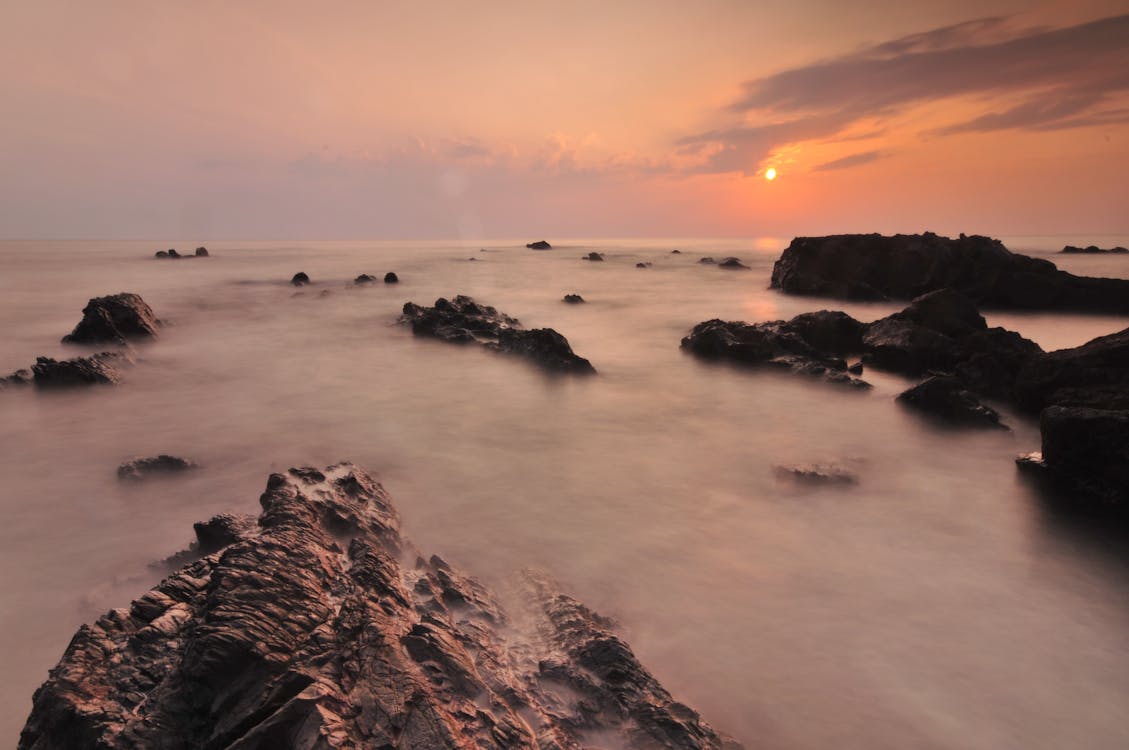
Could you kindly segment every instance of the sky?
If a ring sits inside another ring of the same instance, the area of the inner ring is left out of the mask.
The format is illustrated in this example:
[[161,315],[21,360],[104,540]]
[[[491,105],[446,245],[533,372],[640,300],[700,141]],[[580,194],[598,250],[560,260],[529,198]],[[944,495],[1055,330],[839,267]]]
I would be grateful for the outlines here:
[[411,2],[243,0],[237,2],[0,0],[0,238],[375,239],[752,236],[898,231],[1003,234],[1129,234],[1129,0],[696,0]]

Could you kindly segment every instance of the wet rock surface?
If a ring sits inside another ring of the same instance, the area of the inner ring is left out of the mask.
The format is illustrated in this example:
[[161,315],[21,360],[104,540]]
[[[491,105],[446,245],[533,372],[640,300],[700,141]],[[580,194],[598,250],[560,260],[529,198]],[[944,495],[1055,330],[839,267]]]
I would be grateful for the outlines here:
[[33,384],[39,388],[50,389],[103,384],[117,384],[121,378],[121,368],[132,361],[131,357],[123,352],[102,352],[90,356],[61,360],[45,357],[39,357],[31,369]]
[[90,299],[83,311],[83,317],[73,331],[61,340],[66,343],[87,344],[107,343],[124,344],[131,339],[145,339],[156,337],[159,323],[149,305],[137,294],[123,293]]
[[155,476],[174,474],[198,468],[198,465],[191,461],[178,457],[165,454],[154,456],[136,458],[122,463],[117,469],[117,479],[128,481],[136,481]]
[[435,338],[452,343],[478,343],[500,352],[520,355],[553,372],[583,374],[594,374],[595,370],[588,360],[574,354],[566,338],[551,328],[524,330],[518,320],[498,311],[494,307],[479,304],[469,297],[460,295],[450,300],[440,297],[432,307],[424,307],[411,302],[405,303],[400,321],[411,325],[413,334]]
[[1021,456],[1016,460],[1020,468],[1039,477],[1054,489],[1067,495],[1069,501],[1098,502],[1125,512],[1129,503],[1129,411],[1053,406],[1042,411],[1040,421],[1042,452]]
[[956,289],[978,305],[999,308],[1119,313],[1129,313],[1129,280],[1080,277],[1058,270],[1050,261],[1012,253],[997,240],[985,237],[961,235],[957,240],[928,233],[917,235],[839,235],[795,238],[773,267],[772,286],[788,293],[862,300],[909,299],[944,288]]
[[933,376],[900,394],[897,398],[898,402],[935,420],[952,426],[967,427],[1007,428],[1001,423],[999,412],[981,403],[976,396],[967,390],[960,378]]
[[526,244],[526,248],[536,250],[549,250],[553,248],[550,243],[544,240],[540,240]]
[[216,522],[217,535],[197,529],[200,556],[125,608],[114,610],[79,630],[45,683],[38,689],[18,746],[23,750],[156,747],[172,750],[195,748],[514,748],[580,750],[599,737],[599,745],[632,749],[739,748],[671,696],[639,662],[608,621],[534,574],[522,578],[520,611],[505,612],[491,593],[435,556],[426,559],[399,533],[399,519],[382,487],[361,469],[344,463],[324,470],[296,469],[272,475],[260,500],[263,511],[253,528],[233,517]]

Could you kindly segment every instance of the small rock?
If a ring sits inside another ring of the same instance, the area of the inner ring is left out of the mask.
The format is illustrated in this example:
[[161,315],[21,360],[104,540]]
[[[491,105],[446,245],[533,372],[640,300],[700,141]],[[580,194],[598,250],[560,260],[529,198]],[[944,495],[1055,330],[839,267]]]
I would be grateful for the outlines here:
[[934,376],[907,390],[897,397],[898,402],[954,426],[983,427],[1008,429],[1000,421],[1000,415],[995,410],[980,403],[974,395],[964,388],[960,380],[952,377]]
[[544,240],[528,243],[526,246],[527,248],[535,250],[549,250],[553,248],[550,243]]
[[585,303],[585,301],[581,295],[577,294],[567,294],[563,297],[563,301],[570,304],[576,304]]
[[638,262],[634,267],[644,269],[651,267],[653,263],[647,262]]
[[719,268],[734,269],[747,270],[750,268],[744,264],[736,257],[727,257],[717,264]]
[[27,369],[19,369],[8,376],[0,377],[0,389],[9,386],[20,386],[33,384],[33,377],[31,371]]
[[589,261],[604,261],[605,259],[601,253],[597,252],[591,252],[581,258]]
[[133,481],[150,477],[156,475],[177,473],[197,468],[197,464],[185,459],[165,454],[162,455],[132,459],[121,464],[117,470],[118,479]]
[[209,257],[209,253],[206,247],[201,246],[196,248],[194,253],[196,257]]
[[773,466],[774,474],[778,480],[790,481],[807,485],[837,485],[842,486],[858,484],[858,477],[855,473],[837,465],[829,464],[778,464]]
[[384,279],[383,278],[384,283],[398,283],[399,281],[397,274],[393,272],[389,272],[385,274]]
[[293,275],[291,280],[291,284],[298,286],[310,283],[310,277],[304,272],[299,272]]
[[706,256],[699,259],[697,263],[704,264],[716,264],[716,260],[712,257]]
[[671,251],[671,254],[681,254],[681,251],[677,249],[675,249]]
[[376,277],[365,273],[363,273],[354,278],[354,284],[359,285],[376,282]]

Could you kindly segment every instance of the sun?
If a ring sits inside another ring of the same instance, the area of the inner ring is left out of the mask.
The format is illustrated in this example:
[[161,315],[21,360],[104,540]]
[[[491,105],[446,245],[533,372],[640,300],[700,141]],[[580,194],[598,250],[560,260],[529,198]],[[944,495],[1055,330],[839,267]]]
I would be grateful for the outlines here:
[[775,179],[777,175],[776,169],[771,167],[766,170],[764,175],[766,180],[771,181]]

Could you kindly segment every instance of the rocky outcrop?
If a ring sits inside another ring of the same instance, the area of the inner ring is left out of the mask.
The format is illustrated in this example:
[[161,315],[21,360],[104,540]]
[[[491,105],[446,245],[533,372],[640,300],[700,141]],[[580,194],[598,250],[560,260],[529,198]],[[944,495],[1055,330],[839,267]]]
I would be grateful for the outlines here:
[[477,303],[470,297],[460,295],[450,300],[443,298],[437,299],[433,307],[424,307],[411,302],[405,303],[400,321],[410,324],[415,335],[435,338],[452,343],[478,343],[500,352],[520,355],[553,372],[580,374],[594,374],[595,370],[588,360],[575,355],[566,338],[551,328],[524,330],[518,320],[498,311],[493,307]]
[[935,420],[948,425],[964,427],[1008,428],[1000,422],[1000,414],[990,407],[984,405],[970,392],[964,386],[960,379],[952,377],[933,376],[900,394],[897,398],[898,402]]
[[61,340],[65,343],[87,344],[106,343],[124,344],[131,339],[143,339],[156,337],[159,323],[152,310],[138,294],[123,293],[90,299],[83,311],[82,319],[72,332]]
[[1093,245],[1082,247],[1067,245],[1060,252],[1066,254],[1124,254],[1129,253],[1129,248],[1117,246],[1110,248],[1101,248]]
[[394,272],[387,272],[383,279],[384,283],[389,284],[394,283],[398,283],[399,281],[397,274]]
[[741,262],[737,257],[726,257],[717,264],[719,268],[735,270],[749,270],[749,267]]
[[539,576],[527,575],[522,582],[521,609],[505,612],[490,592],[437,557],[424,558],[400,533],[399,520],[383,488],[361,469],[343,463],[323,470],[295,469],[269,478],[257,525],[250,529],[230,518],[198,536],[199,557],[132,603],[80,628],[46,682],[38,689],[18,746],[21,750],[133,748],[263,750],[278,748],[376,748],[580,750],[593,744],[630,750],[739,748],[671,696],[643,666],[607,621]]
[[31,369],[33,382],[37,387],[48,389],[101,384],[115,384],[120,382],[120,370],[122,366],[131,362],[130,356],[124,352],[102,352],[86,357],[78,357],[61,361],[46,357],[39,357]]
[[553,248],[550,243],[544,240],[529,243],[525,246],[529,249],[538,250],[549,250]]
[[1095,500],[1126,511],[1129,500],[1129,411],[1053,406],[1042,411],[1040,422],[1042,441],[1042,453],[1027,454],[1016,459],[1020,468],[1038,476],[1054,488],[1068,495],[1072,501]]
[[1058,270],[1050,261],[1012,253],[997,240],[979,236],[960,236],[958,240],[927,233],[920,235],[841,235],[795,238],[774,266],[771,285],[788,293],[864,300],[911,299],[946,287],[960,292],[978,305],[997,308],[1115,313],[1129,313],[1129,280],[1080,277]]
[[1129,328],[1119,332],[1094,339],[1078,347],[1055,351],[1027,362],[1018,372],[1015,387],[1017,400],[1020,406],[1029,411],[1036,412],[1050,405],[1081,406],[1102,409],[1129,409]]
[[122,463],[117,469],[117,479],[128,481],[135,481],[155,476],[179,473],[198,468],[198,465],[191,461],[178,457],[165,454],[155,456],[136,458]]
[[301,286],[310,283],[310,277],[304,272],[299,272],[293,275],[290,283],[296,286]]
[[605,259],[601,253],[593,251],[582,257],[583,260],[594,261],[604,261]]
[[566,294],[562,299],[563,302],[570,304],[581,304],[586,302],[581,295],[577,294]]
[[858,475],[854,472],[841,466],[833,464],[777,464],[772,467],[775,475],[778,480],[791,482],[795,484],[807,486],[852,486],[858,484]]

